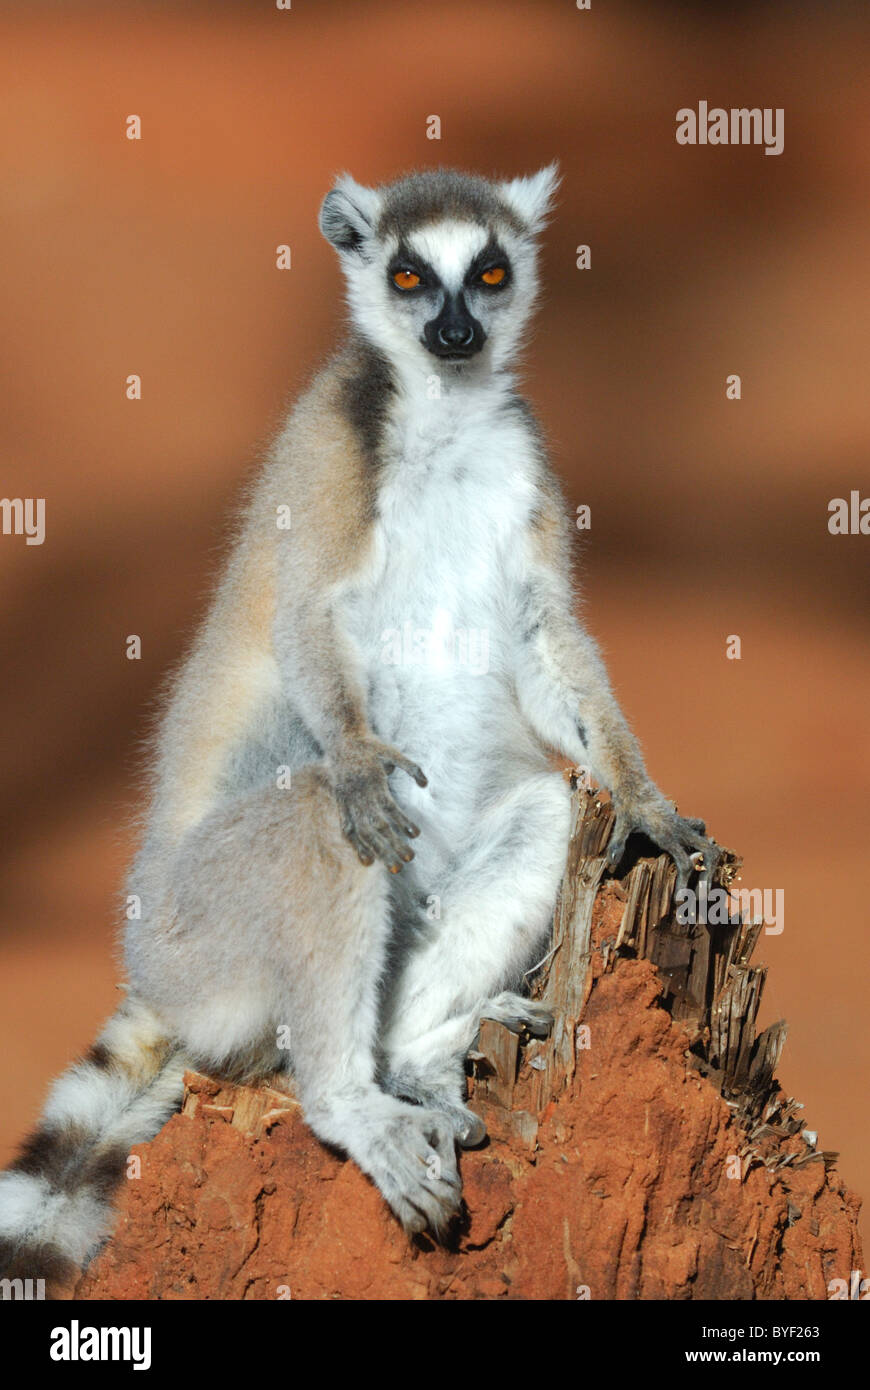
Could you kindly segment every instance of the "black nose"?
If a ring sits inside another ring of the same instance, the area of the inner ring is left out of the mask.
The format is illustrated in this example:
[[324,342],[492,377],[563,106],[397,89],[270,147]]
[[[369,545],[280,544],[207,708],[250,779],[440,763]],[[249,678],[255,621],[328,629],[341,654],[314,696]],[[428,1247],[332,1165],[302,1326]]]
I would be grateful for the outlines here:
[[486,334],[481,324],[470,312],[463,294],[445,294],[439,314],[425,324],[422,340],[431,353],[437,356],[447,358],[468,358],[479,352],[486,340]]
[[438,331],[438,342],[446,348],[459,349],[469,347],[474,337],[474,330],[472,324],[467,322],[449,323],[443,324]]

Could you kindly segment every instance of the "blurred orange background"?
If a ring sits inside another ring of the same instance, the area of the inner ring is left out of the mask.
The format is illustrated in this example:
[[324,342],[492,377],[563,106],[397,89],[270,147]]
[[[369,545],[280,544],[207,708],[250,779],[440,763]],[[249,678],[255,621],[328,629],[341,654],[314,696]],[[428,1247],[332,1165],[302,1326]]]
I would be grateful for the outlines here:
[[[257,3],[30,3],[0,11],[3,370],[3,495],[46,498],[46,543],[0,536],[4,832],[0,950],[0,1161],[36,1115],[47,1083],[87,1043],[116,1000],[113,935],[146,736],[162,685],[208,599],[240,487],[291,400],[341,332],[341,283],[333,254],[315,228],[318,203],[340,169],[373,183],[431,163],[513,175],[559,158],[565,181],[544,248],[544,295],[525,375],[573,506],[590,504],[593,526],[581,545],[587,616],[659,785],[747,859],[743,884],[785,890],[785,931],[763,937],[758,956],[771,966],[762,1022],[786,1015],[791,1029],[779,1075],[857,1190],[869,1191],[866,859],[870,793],[867,537],[828,534],[829,499],[870,492],[868,292],[870,275],[870,17],[857,7],[596,4],[586,13],[569,0],[440,4],[295,0],[290,11]],[[785,153],[771,158],[759,147],[677,146],[675,111],[699,104],[785,108]],[[741,374],[743,399],[726,400],[727,374]],[[142,376],[142,401],[125,399],[128,374]],[[279,244],[292,245],[292,271],[275,269]],[[126,660],[125,638],[142,636],[142,660]],[[742,660],[725,659],[728,635],[742,637]],[[141,116],[142,140],[124,138],[129,114]],[[591,246],[591,270],[575,268],[578,244]],[[431,114],[443,122],[440,142],[425,138]]]

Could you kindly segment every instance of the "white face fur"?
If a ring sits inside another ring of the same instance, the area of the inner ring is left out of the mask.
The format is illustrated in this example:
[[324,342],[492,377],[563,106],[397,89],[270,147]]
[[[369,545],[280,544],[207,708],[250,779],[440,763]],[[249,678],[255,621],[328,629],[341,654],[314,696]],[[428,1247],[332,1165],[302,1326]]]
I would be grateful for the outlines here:
[[461,378],[499,371],[511,362],[529,317],[536,294],[537,239],[559,178],[554,165],[526,178],[492,184],[448,174],[421,175],[382,189],[365,188],[348,177],[339,180],[324,202],[320,219],[321,230],[338,251],[347,282],[347,295],[353,322],[366,339],[382,350],[401,373],[432,373],[446,368]]

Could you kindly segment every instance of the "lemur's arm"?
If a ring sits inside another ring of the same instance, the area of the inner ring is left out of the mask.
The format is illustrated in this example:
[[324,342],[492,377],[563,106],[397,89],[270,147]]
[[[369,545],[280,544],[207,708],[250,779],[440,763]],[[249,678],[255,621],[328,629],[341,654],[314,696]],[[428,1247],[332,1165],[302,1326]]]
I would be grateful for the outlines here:
[[406,839],[420,834],[417,827],[391,797],[387,777],[398,766],[423,787],[427,780],[421,769],[397,749],[376,738],[368,723],[361,684],[356,669],[356,655],[337,617],[334,591],[309,592],[294,612],[292,625],[284,614],[281,637],[276,644],[283,660],[295,670],[294,701],[308,728],[322,748],[342,818],[342,829],[365,864],[379,857],[395,872],[414,857]]
[[[276,592],[273,643],[277,664],[298,713],[321,749],[341,814],[343,831],[365,864],[381,858],[394,873],[414,856],[406,840],[420,831],[391,796],[387,778],[397,766],[423,787],[428,782],[422,770],[401,751],[375,737],[369,722],[359,650],[341,620],[342,597],[371,562],[374,539],[371,471],[357,435],[341,416],[341,380],[329,375],[302,404],[278,450],[278,477],[292,511],[292,532],[277,537]],[[283,451],[288,466],[280,469]]]
[[588,766],[596,779],[610,790],[617,817],[608,856],[614,866],[622,859],[628,836],[636,830],[645,834],[675,859],[680,887],[686,884],[691,868],[690,853],[702,852],[707,873],[712,873],[719,855],[700,821],[681,817],[648,775],[639,746],[613,694],[599,648],[575,618],[570,559],[570,531],[558,488],[547,480],[521,546],[512,556],[513,574],[509,591],[514,595],[516,632],[515,681],[522,712],[544,742],[580,765]]

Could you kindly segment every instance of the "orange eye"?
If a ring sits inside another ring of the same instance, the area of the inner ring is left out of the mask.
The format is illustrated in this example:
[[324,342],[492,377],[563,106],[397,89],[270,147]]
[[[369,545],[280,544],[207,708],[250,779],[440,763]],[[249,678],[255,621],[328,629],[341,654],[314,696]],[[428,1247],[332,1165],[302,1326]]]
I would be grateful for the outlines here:
[[499,266],[492,267],[482,272],[481,277],[482,281],[488,285],[497,285],[503,282],[506,275],[506,271],[504,267]]
[[407,269],[402,269],[394,273],[393,278],[394,283],[399,289],[406,290],[412,289],[420,284],[420,276],[416,273]]

